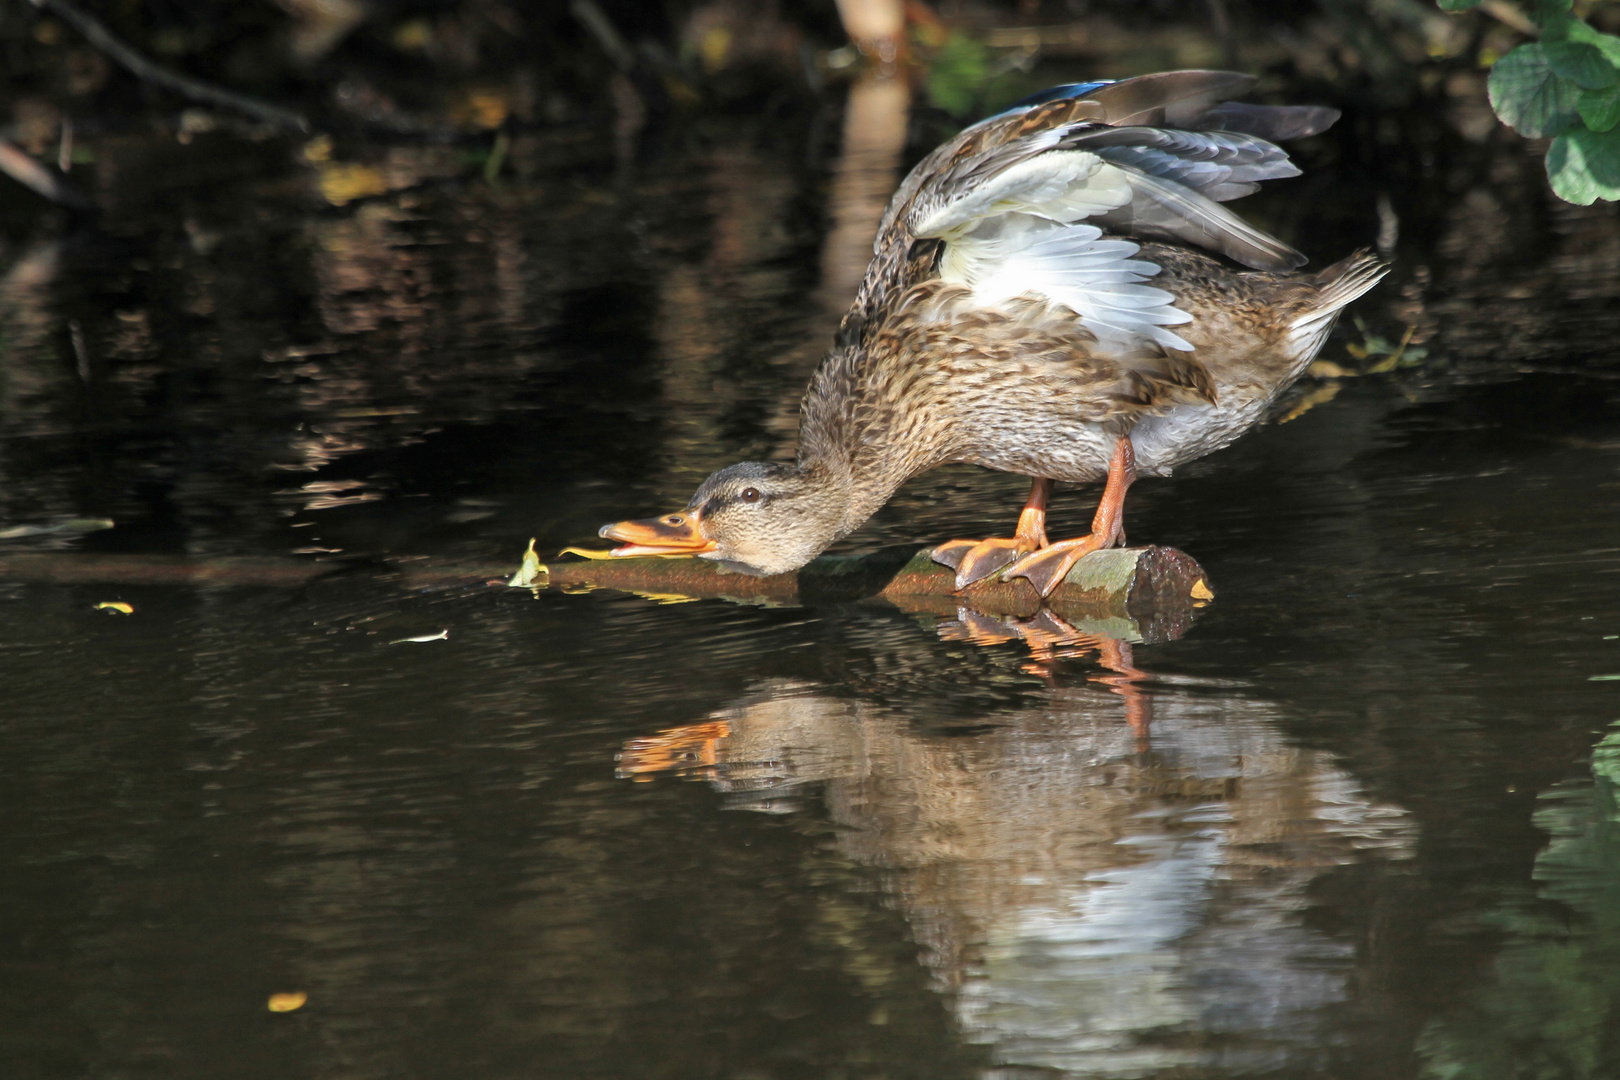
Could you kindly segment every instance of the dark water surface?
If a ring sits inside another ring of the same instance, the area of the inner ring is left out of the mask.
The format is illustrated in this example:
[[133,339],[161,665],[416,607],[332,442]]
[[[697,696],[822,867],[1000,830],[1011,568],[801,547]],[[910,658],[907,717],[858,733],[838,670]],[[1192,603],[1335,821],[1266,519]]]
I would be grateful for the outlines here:
[[[0,583],[0,1075],[7,1077],[918,1077],[1616,1077],[1620,1065],[1620,216],[1550,203],[1537,159],[1509,141],[1401,143],[1401,118],[1356,117],[1302,156],[1311,176],[1248,209],[1322,261],[1384,234],[1400,269],[1358,309],[1370,331],[1397,340],[1409,324],[1426,355],[1389,372],[1301,383],[1279,423],[1130,496],[1131,539],[1177,545],[1202,561],[1220,593],[1181,640],[1120,650],[1106,642],[972,644],[962,627],[869,604],[805,610],[486,587],[406,590],[388,568],[410,560],[515,566],[523,546],[590,542],[600,522],[680,505],[703,474],[734,459],[791,454],[796,399],[843,306],[900,153],[880,95],[804,116],[709,121],[651,148],[583,130],[518,140],[515,177],[492,189],[447,150],[351,151],[390,192],[344,203],[338,155],[217,136],[107,138],[94,175],[110,211],[97,230],[51,232],[14,206],[0,260],[0,528],[106,516],[114,529],[0,539],[0,554],[83,551],[318,558],[345,569],[299,589]],[[845,547],[856,550],[1004,530],[1023,495],[1017,478],[958,468],[919,479]],[[1363,333],[1347,324],[1323,355],[1353,370]],[[1081,527],[1094,492],[1063,495],[1059,527]],[[298,1012],[266,1010],[282,991],[309,995]]]

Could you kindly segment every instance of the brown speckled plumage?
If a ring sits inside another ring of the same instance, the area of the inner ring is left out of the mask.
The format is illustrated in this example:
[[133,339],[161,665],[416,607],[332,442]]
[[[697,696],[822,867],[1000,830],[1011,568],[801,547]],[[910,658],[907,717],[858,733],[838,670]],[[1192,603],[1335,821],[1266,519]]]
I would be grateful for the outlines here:
[[[1317,131],[1334,117],[1331,111],[1214,104],[1248,85],[1246,76],[1191,71],[1146,77],[1045,103],[977,125],[924,159],[901,186],[885,215],[867,276],[802,401],[798,466],[740,465],[714,474],[677,521],[706,555],[745,570],[772,573],[797,567],[866,520],[911,476],[946,463],[971,463],[1039,478],[1087,483],[1119,471],[1122,436],[1133,475],[1167,475],[1175,465],[1225,446],[1260,419],[1271,400],[1304,371],[1342,307],[1382,276],[1381,263],[1363,253],[1314,275],[1283,271],[1303,257],[1230,215],[1213,201],[1254,188],[1252,180],[1295,174],[1285,155],[1262,136]],[[1241,270],[1182,241],[1187,238],[1267,269]],[[1031,287],[1021,294],[994,275],[1028,265]],[[946,272],[944,255],[957,243],[965,254],[967,271]],[[604,528],[604,535],[640,537],[638,522]]]

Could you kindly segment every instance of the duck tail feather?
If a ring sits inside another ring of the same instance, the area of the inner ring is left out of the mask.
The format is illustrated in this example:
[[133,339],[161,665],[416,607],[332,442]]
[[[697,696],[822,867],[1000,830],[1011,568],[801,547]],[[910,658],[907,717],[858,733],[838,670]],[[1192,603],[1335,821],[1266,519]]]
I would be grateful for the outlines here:
[[1329,266],[1314,276],[1317,292],[1309,310],[1294,320],[1290,326],[1297,331],[1335,316],[1340,310],[1375,286],[1389,273],[1391,266],[1372,251],[1363,249]]
[[1364,249],[1326,268],[1311,279],[1316,286],[1316,292],[1305,311],[1288,324],[1287,336],[1302,364],[1315,356],[1326,340],[1344,307],[1374,287],[1391,269],[1390,265],[1370,251]]

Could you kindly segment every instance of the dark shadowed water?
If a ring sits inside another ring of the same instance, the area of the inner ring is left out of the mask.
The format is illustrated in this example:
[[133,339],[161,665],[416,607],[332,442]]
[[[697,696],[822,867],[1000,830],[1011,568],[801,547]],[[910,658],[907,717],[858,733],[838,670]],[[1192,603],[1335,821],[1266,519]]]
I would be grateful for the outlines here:
[[[110,136],[98,148],[99,229],[31,226],[39,205],[11,205],[0,263],[0,530],[108,517],[111,530],[11,533],[0,553],[286,556],[342,569],[299,588],[50,583],[0,571],[0,1077],[1028,1078],[1065,1077],[1603,1078],[1620,1070],[1620,216],[1551,202],[1536,157],[1505,136],[1473,143],[1403,116],[1356,116],[1299,155],[1311,173],[1247,208],[1322,263],[1381,237],[1399,266],[1323,353],[1351,373],[1368,333],[1418,346],[1390,371],[1303,382],[1269,427],[1130,496],[1129,535],[1196,555],[1219,592],[1182,639],[1128,650],[1138,677],[1120,677],[1117,646],[971,643],[961,627],[874,604],[798,609],[462,585],[408,589],[393,568],[451,563],[514,570],[523,547],[591,543],[599,523],[680,506],[705,473],[734,459],[791,455],[797,395],[849,296],[897,162],[942,134],[917,121],[905,148],[904,100],[864,86],[851,98],[769,117],[699,121],[661,141],[581,130],[517,139],[504,185],[492,188],[450,150],[311,148],[214,136]],[[1023,494],[1018,478],[954,468],[917,480],[845,550],[1004,531]],[[1081,529],[1095,492],[1063,495],[1059,528]],[[296,1012],[269,1011],[276,993],[307,994]]]

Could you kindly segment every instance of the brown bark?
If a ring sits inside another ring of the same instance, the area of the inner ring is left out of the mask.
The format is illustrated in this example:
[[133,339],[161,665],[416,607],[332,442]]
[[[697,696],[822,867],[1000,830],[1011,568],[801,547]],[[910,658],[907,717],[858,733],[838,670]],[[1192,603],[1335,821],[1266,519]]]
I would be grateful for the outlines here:
[[[634,558],[534,564],[537,570],[533,579],[514,578],[512,584],[561,589],[608,588],[655,596],[718,598],[789,605],[843,602],[879,598],[908,610],[948,615],[961,605],[986,614],[1032,616],[1043,604],[1027,580],[978,582],[957,594],[952,570],[929,559],[929,549],[890,549],[863,556],[823,556],[796,573],[761,578],[728,573],[714,563],[703,559]],[[1097,551],[1081,559],[1045,603],[1053,610],[1163,618],[1179,613],[1189,616],[1193,608],[1214,597],[1203,569],[1189,556],[1172,548],[1146,547]]]

